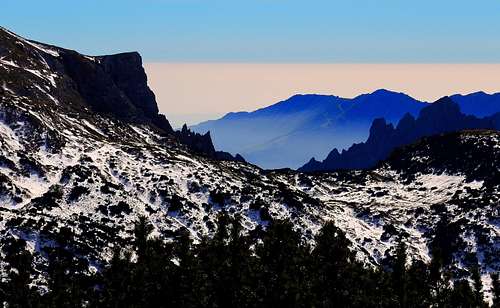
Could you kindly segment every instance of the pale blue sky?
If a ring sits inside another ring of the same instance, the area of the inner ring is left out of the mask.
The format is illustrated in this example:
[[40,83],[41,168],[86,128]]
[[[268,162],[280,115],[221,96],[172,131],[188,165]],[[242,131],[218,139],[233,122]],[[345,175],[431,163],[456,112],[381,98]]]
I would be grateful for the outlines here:
[[250,62],[325,63],[330,62],[373,63],[500,63],[500,0],[465,1],[459,0],[424,0],[414,1],[392,0],[352,0],[348,1],[324,0],[247,0],[80,0],[76,1],[60,0],[1,0],[0,13],[0,24],[27,37],[77,50],[89,54],[103,54],[133,50],[140,51],[147,62]]

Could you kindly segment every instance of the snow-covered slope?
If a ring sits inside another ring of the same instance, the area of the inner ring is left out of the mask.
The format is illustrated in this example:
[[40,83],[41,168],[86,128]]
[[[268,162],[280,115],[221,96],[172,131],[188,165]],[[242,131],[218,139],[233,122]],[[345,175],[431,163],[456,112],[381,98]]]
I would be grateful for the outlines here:
[[[457,270],[465,265],[468,253],[478,254],[486,286],[489,272],[499,270],[500,229],[499,210],[499,177],[500,133],[492,131],[476,131],[433,137],[402,149],[375,170],[315,174],[305,174],[289,171],[265,171],[244,162],[218,161],[193,154],[171,136],[149,123],[94,110],[81,96],[81,89],[72,85],[66,71],[57,68],[58,58],[66,52],[57,48],[30,42],[1,30],[5,42],[23,49],[13,54],[12,47],[0,49],[0,199],[0,245],[11,237],[25,238],[36,253],[39,264],[44,263],[41,247],[48,245],[61,227],[71,227],[75,232],[80,254],[89,256],[92,266],[99,267],[99,261],[110,256],[113,243],[127,244],[131,240],[133,225],[139,215],[145,215],[154,225],[156,235],[167,240],[182,229],[188,229],[195,239],[213,232],[217,215],[221,211],[241,215],[246,229],[252,229],[259,225],[266,226],[270,219],[290,219],[306,240],[311,239],[325,221],[333,220],[345,231],[360,259],[372,264],[380,262],[395,246],[399,236],[408,243],[412,257],[428,260],[436,224],[446,218],[458,233],[454,252]],[[449,144],[448,151],[438,148],[439,144]],[[89,61],[99,61],[99,57],[81,57]]]

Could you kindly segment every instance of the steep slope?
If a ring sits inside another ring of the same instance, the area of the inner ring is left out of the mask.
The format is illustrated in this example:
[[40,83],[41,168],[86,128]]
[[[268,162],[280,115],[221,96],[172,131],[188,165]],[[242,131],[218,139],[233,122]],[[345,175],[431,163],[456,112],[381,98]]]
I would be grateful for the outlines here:
[[[457,237],[456,266],[458,272],[466,253],[480,253],[485,280],[487,273],[498,269],[499,241],[498,216],[499,184],[496,178],[483,173],[468,173],[469,169],[456,168],[454,163],[447,164],[445,155],[441,158],[439,170],[424,160],[434,150],[425,144],[416,149],[410,149],[380,168],[372,171],[335,173],[312,176],[288,172],[266,172],[243,163],[213,161],[190,153],[164,141],[148,127],[122,124],[98,117],[92,122],[65,116],[62,123],[44,121],[37,131],[31,130],[32,117],[18,117],[11,125],[1,122],[3,163],[1,186],[2,220],[0,224],[2,239],[6,241],[12,237],[25,239],[43,263],[43,249],[63,226],[73,228],[82,254],[87,255],[93,265],[99,266],[99,260],[110,256],[113,243],[120,242],[124,247],[131,241],[133,224],[139,215],[147,216],[155,227],[155,234],[163,238],[175,236],[181,229],[188,229],[195,239],[212,232],[219,211],[242,214],[244,226],[250,230],[259,225],[265,226],[270,219],[290,218],[306,239],[311,239],[325,221],[333,220],[342,228],[353,243],[359,258],[374,264],[380,262],[395,246],[398,236],[403,235],[409,244],[410,256],[428,261],[435,225],[444,215],[461,226]],[[486,132],[482,134],[469,133],[452,140],[455,151],[467,153],[467,158],[473,161],[485,158],[483,153],[490,153],[495,160],[487,161],[498,171],[499,134]],[[33,147],[26,136],[39,136],[43,141],[49,126],[62,130],[55,135],[66,144],[53,154],[44,146]],[[418,167],[404,168],[408,156],[421,163]],[[109,129],[109,134],[96,133]],[[431,144],[442,144],[440,139]],[[117,131],[121,141],[117,142]]]
[[93,112],[114,117],[129,122],[154,125],[163,135],[174,135],[182,142],[195,151],[213,158],[235,159],[231,154],[214,150],[210,134],[202,134],[174,132],[166,117],[159,113],[154,93],[148,88],[146,76],[140,55],[136,52],[125,53],[107,56],[93,57],[82,55],[74,51],[30,41],[20,37],[0,27],[0,77],[1,91],[3,98],[15,95],[17,101],[25,101],[27,97],[39,108],[56,108],[64,112],[75,112],[83,115]]
[[154,95],[147,85],[147,79],[140,55],[134,52],[100,57],[91,57],[82,55],[77,52],[26,40],[0,27],[0,42],[2,47],[0,51],[1,77],[2,89],[9,96],[13,91],[21,98],[26,97],[39,99],[38,104],[43,105],[45,100],[50,104],[56,103],[57,108],[83,113],[88,110],[114,116],[120,119],[132,121],[139,123],[152,123],[165,132],[170,134],[173,130],[165,117],[159,114]]
[[[193,152],[150,122],[118,117],[113,114],[92,112],[77,87],[69,87],[71,81],[45,65],[49,54],[58,60],[60,49],[15,38],[33,55],[22,62],[8,52],[18,44],[2,49],[0,107],[0,254],[4,257],[7,244],[13,239],[24,239],[35,257],[37,272],[33,274],[33,285],[44,285],[47,263],[45,250],[64,227],[73,230],[75,253],[88,259],[90,268],[101,270],[102,260],[110,257],[115,243],[125,248],[132,242],[134,220],[143,215],[153,224],[155,236],[167,240],[187,229],[195,240],[214,233],[217,214],[224,210],[232,215],[241,214],[245,230],[251,230],[258,226],[266,227],[271,219],[290,219],[306,240],[311,240],[323,223],[332,220],[345,231],[359,259],[375,265],[392,253],[400,236],[408,243],[410,256],[427,261],[436,241],[442,235],[434,229],[437,223],[452,230],[452,272],[463,276],[469,255],[478,255],[485,289],[489,291],[488,273],[499,270],[499,237],[498,205],[500,194],[497,173],[487,173],[488,168],[499,170],[500,134],[492,131],[470,132],[436,137],[403,149],[385,163],[372,170],[335,172],[314,175],[288,171],[266,171],[244,162],[220,161]],[[445,154],[440,144],[445,144],[461,155],[459,160]],[[4,275],[7,269],[4,262],[0,262],[0,272]],[[484,161],[476,171],[472,162]],[[467,160],[469,164],[459,165],[460,160]],[[68,100],[70,90],[75,101]]]
[[421,110],[419,116],[415,119],[411,114],[406,114],[399,122],[395,129],[392,124],[387,124],[384,119],[376,119],[373,123],[370,129],[370,135],[366,142],[352,145],[348,150],[344,150],[340,152],[336,149],[332,150],[323,162],[316,161],[314,158],[298,170],[306,172],[331,170],[340,169],[360,169],[373,167],[381,160],[386,159],[394,149],[400,146],[408,144],[426,136],[443,133],[468,129],[500,129],[500,113],[487,117],[479,119],[474,116],[468,116],[460,112],[459,106],[449,98],[445,97],[430,105]]

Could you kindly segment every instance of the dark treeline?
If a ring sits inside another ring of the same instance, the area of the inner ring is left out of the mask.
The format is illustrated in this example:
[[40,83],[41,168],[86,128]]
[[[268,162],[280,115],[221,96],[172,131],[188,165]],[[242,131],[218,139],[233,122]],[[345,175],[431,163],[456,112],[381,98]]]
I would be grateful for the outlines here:
[[[140,218],[135,227],[135,237],[132,247],[125,249],[117,247],[111,260],[97,273],[89,273],[87,260],[72,253],[72,234],[70,229],[62,228],[50,249],[45,249],[48,259],[47,276],[44,290],[35,289],[31,279],[34,273],[33,257],[22,240],[12,240],[3,248],[9,275],[2,280],[0,294],[1,300],[8,307],[379,307],[486,307],[477,263],[469,270],[471,279],[454,279],[447,269],[450,261],[446,251],[447,242],[443,239],[434,241],[432,261],[428,264],[418,261],[409,264],[405,244],[399,244],[393,256],[385,261],[383,266],[371,268],[356,260],[345,234],[332,223],[326,223],[316,237],[314,247],[309,246],[288,221],[273,221],[265,231],[259,228],[249,233],[244,233],[238,219],[221,214],[218,219],[218,229],[213,237],[202,239],[200,243],[194,245],[187,231],[181,232],[169,243],[150,237],[152,227],[145,218]],[[500,286],[497,275],[492,275],[494,290],[494,306],[499,307]]]

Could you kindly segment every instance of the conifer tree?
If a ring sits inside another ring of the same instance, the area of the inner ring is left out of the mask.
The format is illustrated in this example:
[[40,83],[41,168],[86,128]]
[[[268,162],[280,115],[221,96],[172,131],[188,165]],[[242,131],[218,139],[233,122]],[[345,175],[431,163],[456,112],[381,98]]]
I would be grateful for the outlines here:
[[481,307],[477,305],[476,299],[474,293],[474,292],[467,280],[459,280],[454,282],[454,286],[445,302],[444,306],[447,307]]
[[203,307],[208,304],[207,300],[206,289],[202,286],[198,259],[194,250],[192,240],[189,231],[186,229],[181,229],[175,237],[174,256],[179,265],[174,268],[172,275],[175,282],[171,287],[173,296],[172,301],[172,307]]
[[407,272],[406,265],[407,257],[406,246],[402,239],[399,239],[398,245],[396,249],[396,253],[393,264],[392,269],[392,274],[391,276],[393,284],[392,287],[394,289],[397,296],[398,305],[403,308],[407,307]]
[[471,268],[471,277],[473,285],[473,288],[475,303],[477,307],[481,307],[485,306],[484,299],[483,290],[483,286],[480,273],[480,268],[478,264],[477,258],[475,258],[475,262]]
[[349,250],[350,243],[343,232],[331,222],[327,222],[322,228],[315,239],[316,245],[312,253],[314,259],[315,269],[315,279],[314,290],[319,298],[321,306],[326,306],[337,305],[342,306],[347,305],[351,301],[349,297],[350,289],[350,275],[348,274],[351,269],[351,263],[354,259],[354,254]]
[[93,306],[98,307],[107,307],[114,308],[125,307],[132,302],[130,298],[132,283],[132,265],[130,261],[130,256],[127,254],[123,254],[122,250],[119,246],[115,246],[113,250],[113,255],[108,265],[105,269],[103,273],[102,291],[99,298],[94,300]]
[[80,258],[77,254],[74,245],[74,237],[73,230],[68,227],[61,227],[54,238],[55,246],[45,248],[48,258],[49,263],[48,268],[48,286],[50,291],[44,296],[43,300],[45,305],[57,307],[80,307],[88,300],[87,295],[88,287],[86,278],[88,273],[88,262],[84,258]]
[[500,285],[499,274],[497,273],[493,273],[491,274],[492,288],[492,299],[493,303],[492,307],[496,308],[500,308]]
[[5,300],[8,304],[9,307],[36,307],[38,304],[38,294],[30,287],[32,272],[33,274],[33,256],[26,248],[26,241],[19,239],[11,239],[4,248],[6,256],[5,261],[9,263],[10,270],[8,274],[8,281],[3,289]]
[[429,265],[420,260],[414,260],[407,270],[407,295],[408,293],[407,303],[408,307],[429,307],[431,304],[431,286],[429,274]]
[[135,224],[134,233],[134,242],[138,260],[139,263],[144,257],[145,259],[148,238],[154,227],[146,220],[148,219],[144,216],[140,216]]
[[256,251],[262,270],[259,282],[258,297],[262,298],[262,306],[269,307],[295,307],[310,302],[310,298],[308,298],[308,284],[306,280],[307,274],[307,262],[305,257],[310,249],[301,242],[300,235],[293,229],[293,225],[288,221],[272,221],[262,239],[262,244],[258,245]]

